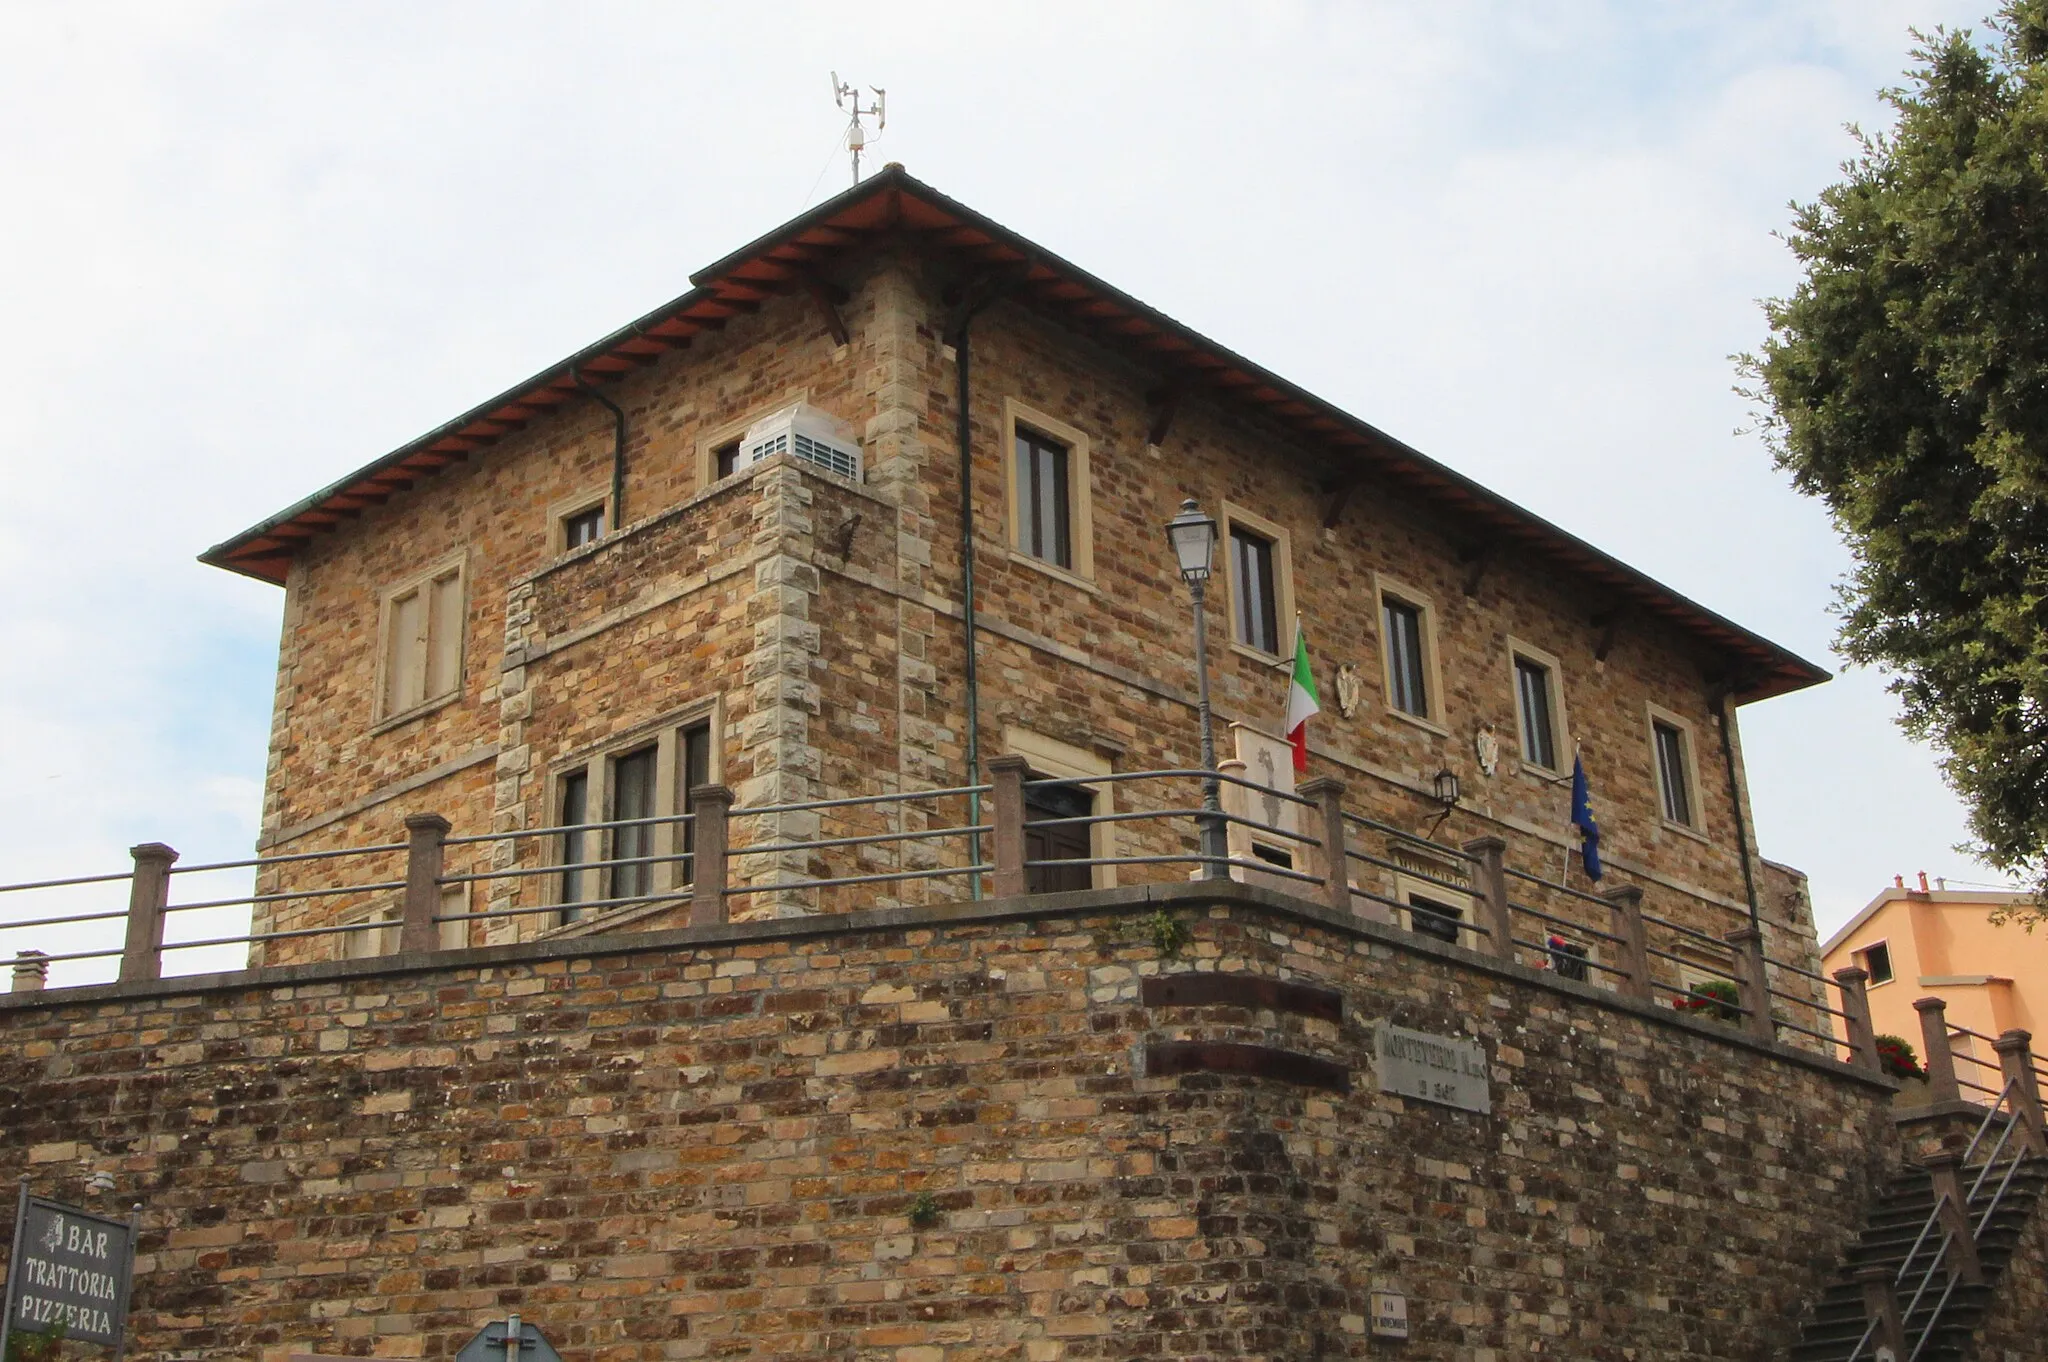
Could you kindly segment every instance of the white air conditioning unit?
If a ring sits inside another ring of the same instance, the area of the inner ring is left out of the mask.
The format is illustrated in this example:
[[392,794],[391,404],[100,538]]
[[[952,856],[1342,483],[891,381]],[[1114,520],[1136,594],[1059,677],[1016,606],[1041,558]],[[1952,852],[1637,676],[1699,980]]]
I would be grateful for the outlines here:
[[735,465],[743,469],[775,455],[787,453],[823,469],[860,483],[863,476],[862,453],[858,442],[847,436],[837,419],[808,403],[799,402],[775,412],[752,425],[742,438]]

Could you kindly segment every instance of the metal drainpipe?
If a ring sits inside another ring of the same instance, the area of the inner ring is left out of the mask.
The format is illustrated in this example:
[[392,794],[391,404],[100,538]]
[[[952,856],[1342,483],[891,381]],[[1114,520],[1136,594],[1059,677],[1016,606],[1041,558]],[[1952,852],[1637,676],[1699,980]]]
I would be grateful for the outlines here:
[[[952,341],[955,350],[958,454],[959,458],[963,625],[965,660],[966,714],[965,757],[967,785],[979,784],[977,629],[974,569],[975,548],[971,470],[971,386],[969,330],[976,308],[963,305]],[[981,800],[978,792],[969,794],[969,823],[978,828],[981,823]],[[982,864],[982,840],[979,832],[970,834],[970,864]],[[970,875],[971,897],[977,900],[982,897],[981,875]]]
[[614,430],[611,491],[611,523],[608,530],[615,532],[625,523],[624,488],[626,465],[626,418],[622,408],[585,380],[578,370],[572,367],[569,375],[580,390],[612,412]]
[[1721,743],[1735,824],[1738,847],[1748,906],[1751,928],[1761,932],[1760,913],[1756,885],[1732,746],[1733,701],[1732,690],[1723,690],[1719,704],[1719,723]]

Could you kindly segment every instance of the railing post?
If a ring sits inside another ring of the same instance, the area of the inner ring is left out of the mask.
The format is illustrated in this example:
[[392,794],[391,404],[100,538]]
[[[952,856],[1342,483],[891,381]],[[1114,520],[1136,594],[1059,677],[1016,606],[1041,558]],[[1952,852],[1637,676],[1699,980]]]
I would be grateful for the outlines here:
[[1862,1291],[1866,1317],[1877,1324],[1874,1342],[1879,1349],[1889,1349],[1894,1359],[1903,1359],[1907,1355],[1905,1337],[1898,1304],[1893,1288],[1891,1270],[1879,1265],[1870,1265],[1857,1269],[1856,1278]]
[[1949,1235],[1952,1253],[1950,1275],[1965,1285],[1979,1285],[1984,1279],[1959,1177],[1961,1155],[1944,1149],[1919,1161],[1929,1174],[1940,1222]]
[[48,964],[43,951],[32,949],[19,950],[13,965],[11,992],[41,991],[46,987]]
[[165,924],[164,911],[168,904],[170,868],[179,854],[163,843],[146,843],[130,848],[134,864],[126,933],[119,976],[122,982],[161,978],[161,953]]
[[1770,1007],[1770,996],[1762,934],[1757,928],[1745,926],[1725,933],[1724,938],[1734,950],[1741,1004],[1744,1009],[1743,1026],[1753,1038],[1769,1043],[1776,1039],[1776,1030]]
[[2030,1045],[2031,1033],[2023,1029],[2007,1029],[1992,1044],[1998,1054],[2006,1084],[2014,1088],[2014,1113],[2025,1127],[2026,1147],[2035,1154],[2048,1153],[2048,1130],[2044,1130],[2044,1115],[2038,1080],[2033,1067]]
[[1642,913],[1642,891],[1639,886],[1627,885],[1604,891],[1602,895],[1611,905],[1611,933],[1619,939],[1616,949],[1620,958],[1617,967],[1623,972],[1618,990],[1626,995],[1647,1001],[1652,998],[1651,977],[1646,933]]
[[1867,972],[1861,968],[1852,966],[1836,970],[1833,975],[1841,995],[1842,1010],[1852,1065],[1877,1073],[1881,1072],[1866,991]]
[[696,927],[723,924],[726,920],[725,902],[728,874],[729,812],[736,797],[730,787],[720,784],[694,786],[689,792],[693,816],[692,902],[689,925]]
[[407,835],[407,863],[399,942],[400,953],[429,952],[438,948],[441,933],[435,919],[441,908],[440,880],[444,867],[444,842],[452,826],[447,819],[435,813],[414,813],[403,819]]
[[1919,1015],[1930,1102],[1936,1104],[1961,1101],[1961,1097],[1945,1015],[1945,1000],[1938,997],[1925,997],[1915,1001],[1914,1006]]
[[1331,911],[1349,917],[1352,911],[1349,878],[1348,840],[1341,801],[1347,788],[1342,781],[1329,776],[1319,776],[1304,783],[1296,789],[1299,795],[1316,803],[1316,833],[1321,843],[1316,853],[1315,865],[1322,878],[1325,904]]
[[993,827],[993,895],[999,898],[1021,896],[1028,892],[1028,878],[1026,869],[1024,785],[1028,770],[1028,760],[1021,755],[1005,754],[989,759],[985,764],[992,785]]
[[1475,860],[1475,886],[1478,890],[1478,910],[1487,934],[1484,950],[1503,960],[1515,960],[1505,866],[1506,842],[1499,837],[1484,836],[1464,842],[1461,848]]

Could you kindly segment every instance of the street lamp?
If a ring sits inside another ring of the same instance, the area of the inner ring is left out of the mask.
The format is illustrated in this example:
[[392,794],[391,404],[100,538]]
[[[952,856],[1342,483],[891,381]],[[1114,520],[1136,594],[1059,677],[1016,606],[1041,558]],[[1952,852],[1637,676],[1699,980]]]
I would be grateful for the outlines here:
[[1188,498],[1165,528],[1180,571],[1191,592],[1194,616],[1201,765],[1205,773],[1202,784],[1202,814],[1199,820],[1203,879],[1221,878],[1228,852],[1221,810],[1210,701],[1206,643],[1205,587],[1211,574],[1217,527],[1215,520],[1204,515],[1194,498]]

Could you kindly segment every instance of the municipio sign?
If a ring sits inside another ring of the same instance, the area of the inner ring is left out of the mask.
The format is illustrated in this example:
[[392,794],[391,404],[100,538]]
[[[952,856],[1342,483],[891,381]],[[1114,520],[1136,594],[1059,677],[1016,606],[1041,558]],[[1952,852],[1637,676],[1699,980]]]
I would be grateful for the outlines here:
[[61,1328],[66,1339],[97,1343],[120,1349],[124,1338],[134,1246],[133,1224],[97,1216],[67,1205],[24,1195],[17,1212],[16,1232],[5,1294],[6,1321],[0,1337],[16,1332],[46,1334]]
[[1491,1111],[1490,1079],[1483,1046],[1470,1041],[1407,1030],[1382,1020],[1375,1025],[1375,1063],[1380,1091],[1484,1114]]

